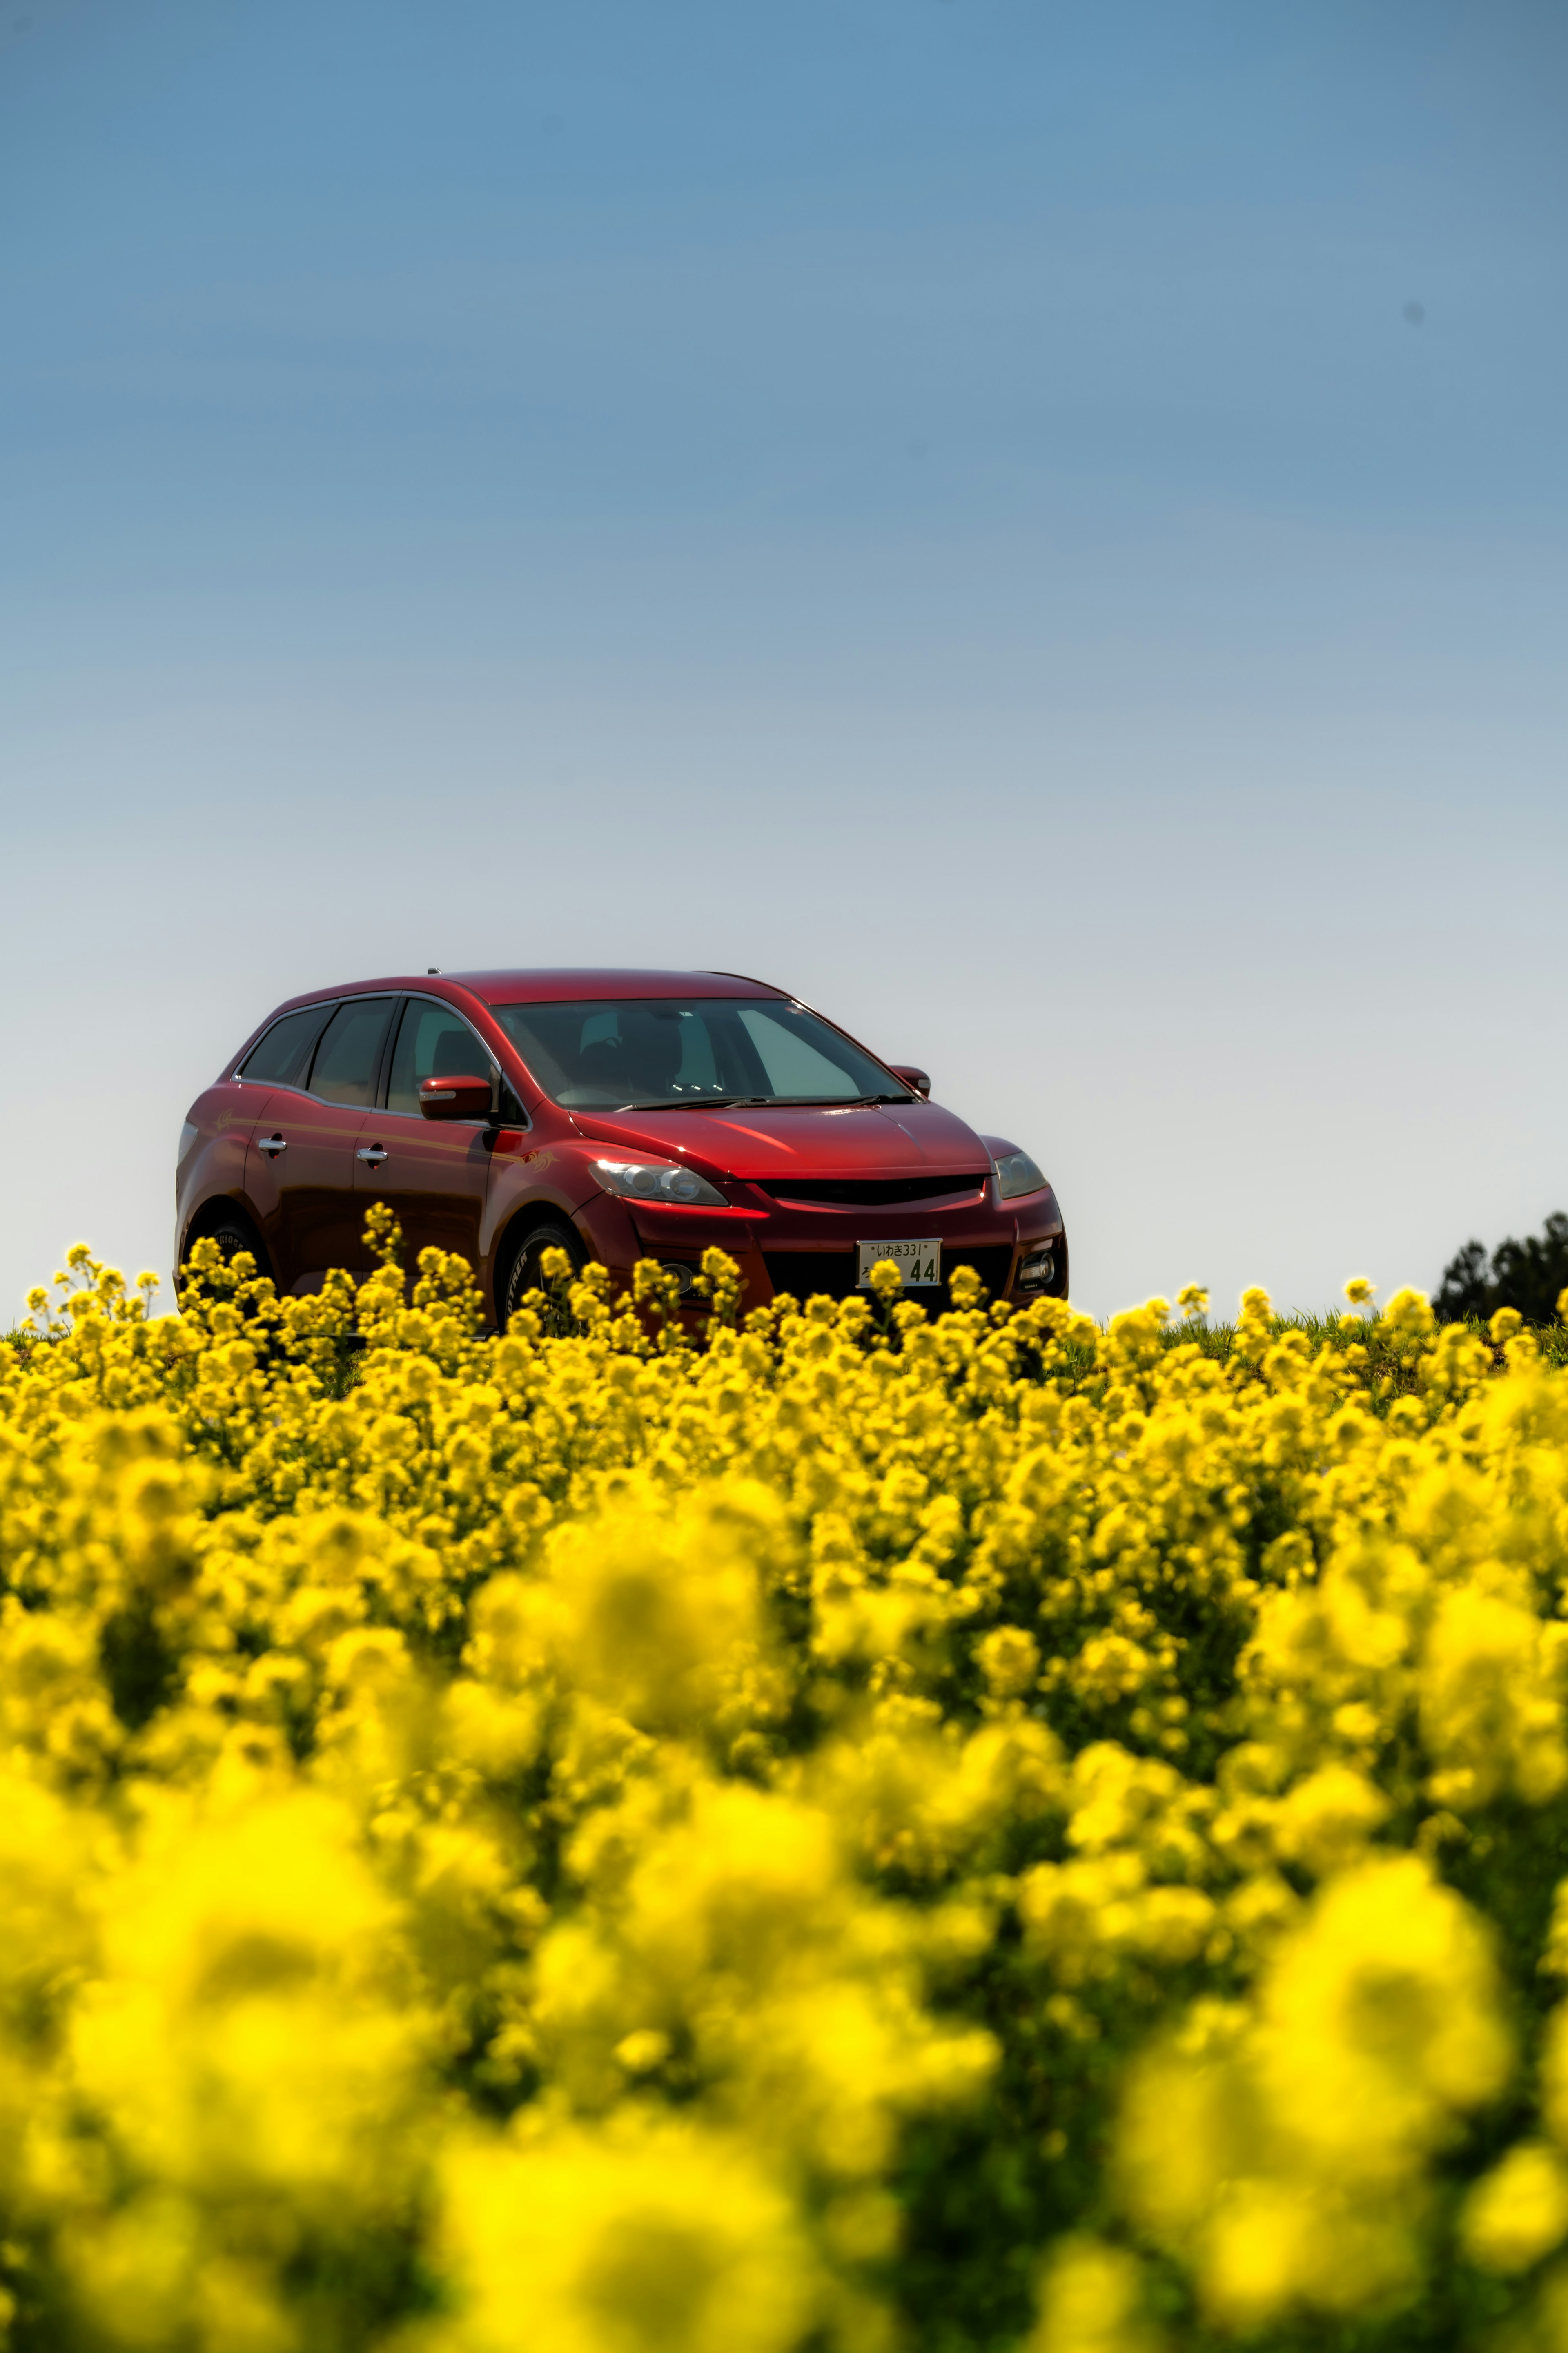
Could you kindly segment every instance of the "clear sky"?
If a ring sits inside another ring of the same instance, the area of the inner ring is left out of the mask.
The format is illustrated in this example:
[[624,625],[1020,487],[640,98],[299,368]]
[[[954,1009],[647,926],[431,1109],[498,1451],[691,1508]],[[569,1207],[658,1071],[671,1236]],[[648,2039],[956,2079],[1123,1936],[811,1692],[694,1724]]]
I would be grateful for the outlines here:
[[169,1263],[174,1142],[186,1104],[263,1011],[295,989],[408,966],[605,962],[735,967],[785,984],[891,1057],[925,1062],[940,1099],[1044,1161],[1065,1205],[1079,1300],[1098,1314],[1198,1279],[1225,1308],[1254,1280],[1286,1305],[1324,1306],[1352,1271],[1431,1287],[1451,1251],[1568,1207],[1568,9],[1538,0],[0,0],[0,998],[7,1020],[0,1310],[82,1236],[127,1269]]

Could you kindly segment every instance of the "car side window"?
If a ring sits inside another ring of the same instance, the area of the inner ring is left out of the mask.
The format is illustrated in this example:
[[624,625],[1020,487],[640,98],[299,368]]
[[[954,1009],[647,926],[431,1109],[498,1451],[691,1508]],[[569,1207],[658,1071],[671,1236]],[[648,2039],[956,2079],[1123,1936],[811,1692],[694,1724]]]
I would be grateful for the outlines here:
[[352,1106],[371,1105],[384,1038],[395,999],[386,997],[349,1000],[339,1005],[318,1046],[310,1072],[310,1092],[326,1102]]
[[385,1107],[393,1113],[419,1113],[419,1084],[427,1078],[468,1076],[493,1078],[495,1059],[476,1034],[449,1006],[430,999],[410,998],[405,1005],[393,1057]]
[[330,1003],[314,1005],[287,1015],[273,1023],[251,1051],[236,1075],[245,1081],[279,1085],[299,1084],[314,1044],[332,1008]]

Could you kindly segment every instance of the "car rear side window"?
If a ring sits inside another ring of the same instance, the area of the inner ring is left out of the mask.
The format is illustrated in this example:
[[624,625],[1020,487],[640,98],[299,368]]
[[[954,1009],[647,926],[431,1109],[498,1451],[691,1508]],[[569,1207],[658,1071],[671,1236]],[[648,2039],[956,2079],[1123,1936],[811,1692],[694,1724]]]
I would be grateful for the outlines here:
[[428,999],[410,998],[405,1008],[393,1056],[385,1108],[393,1112],[416,1114],[420,1111],[419,1083],[432,1077],[492,1077],[495,1059],[476,1035],[448,1006]]
[[324,1101],[352,1106],[371,1105],[378,1065],[394,1001],[392,997],[354,999],[340,1004],[321,1039],[310,1071],[310,1092]]
[[247,1058],[237,1075],[248,1082],[285,1085],[300,1083],[313,1046],[331,1008],[331,1004],[318,1004],[287,1015],[272,1024]]

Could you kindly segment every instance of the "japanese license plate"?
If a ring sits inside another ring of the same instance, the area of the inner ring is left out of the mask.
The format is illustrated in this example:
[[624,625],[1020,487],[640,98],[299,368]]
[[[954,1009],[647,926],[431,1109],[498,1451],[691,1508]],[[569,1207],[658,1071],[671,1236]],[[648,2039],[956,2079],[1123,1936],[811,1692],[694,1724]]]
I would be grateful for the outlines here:
[[940,1237],[886,1240],[863,1240],[858,1243],[858,1288],[868,1288],[872,1269],[882,1261],[892,1260],[900,1269],[904,1288],[940,1286],[942,1245]]

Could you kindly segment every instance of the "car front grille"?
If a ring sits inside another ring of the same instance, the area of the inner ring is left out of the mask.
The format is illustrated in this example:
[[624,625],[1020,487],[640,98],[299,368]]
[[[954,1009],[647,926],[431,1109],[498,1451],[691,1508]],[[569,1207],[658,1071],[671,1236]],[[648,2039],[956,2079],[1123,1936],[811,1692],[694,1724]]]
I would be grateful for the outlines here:
[[[816,1293],[841,1300],[857,1293],[858,1251],[853,1248],[840,1250],[763,1253],[773,1291],[787,1291],[802,1302]],[[906,1295],[934,1313],[946,1312],[952,1305],[949,1284],[952,1273],[960,1265],[973,1266],[993,1300],[1002,1296],[1012,1266],[1012,1246],[942,1249],[943,1281],[940,1286],[911,1288]]]
[[762,1187],[773,1199],[828,1207],[887,1207],[944,1197],[963,1197],[983,1190],[987,1182],[987,1171],[978,1171],[931,1176],[902,1177],[879,1180],[826,1180],[779,1178]]

